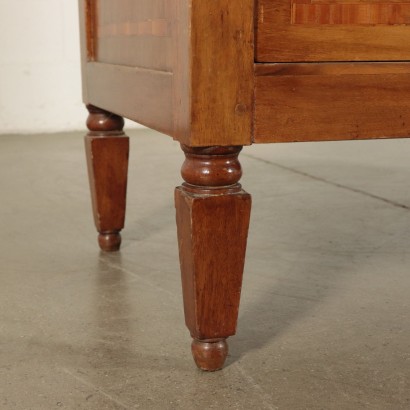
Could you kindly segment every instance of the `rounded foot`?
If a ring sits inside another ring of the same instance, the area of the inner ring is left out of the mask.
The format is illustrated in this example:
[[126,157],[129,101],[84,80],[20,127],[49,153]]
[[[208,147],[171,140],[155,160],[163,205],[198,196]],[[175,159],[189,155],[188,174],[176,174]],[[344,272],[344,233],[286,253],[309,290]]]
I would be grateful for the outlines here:
[[220,370],[223,366],[225,361],[228,354],[228,346],[226,340],[221,340],[209,342],[202,341],[194,339],[192,343],[192,352],[196,365],[201,369],[207,371],[215,371]]
[[102,250],[106,252],[112,252],[117,251],[120,249],[121,241],[121,236],[119,232],[115,232],[113,233],[100,233],[98,237],[98,242],[101,249]]

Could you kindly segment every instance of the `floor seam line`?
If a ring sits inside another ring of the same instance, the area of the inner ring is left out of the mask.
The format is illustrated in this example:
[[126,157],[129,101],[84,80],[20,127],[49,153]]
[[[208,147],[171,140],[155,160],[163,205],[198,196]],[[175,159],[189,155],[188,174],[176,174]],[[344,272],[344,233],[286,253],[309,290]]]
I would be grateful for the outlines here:
[[376,195],[360,189],[351,187],[316,176],[303,171],[298,170],[275,162],[266,160],[249,154],[243,154],[242,156],[248,157],[248,158],[262,162],[266,164],[271,165],[276,167],[311,179],[320,182],[342,189],[369,197],[373,199],[377,200],[402,209],[410,210],[410,206]]
[[162,287],[158,286],[158,285],[142,275],[136,273],[119,265],[114,262],[108,261],[104,258],[103,257],[99,257],[100,261],[105,264],[105,266],[111,269],[117,269],[128,275],[138,279],[139,280],[144,284],[157,290],[159,290],[169,295],[170,296],[175,297],[174,293]]
[[125,409],[129,409],[131,407],[130,406],[124,403],[115,397],[111,395],[106,392],[100,387],[77,375],[75,373],[64,367],[62,367],[59,369],[76,380],[86,386],[92,389],[96,392],[110,400],[112,402]]

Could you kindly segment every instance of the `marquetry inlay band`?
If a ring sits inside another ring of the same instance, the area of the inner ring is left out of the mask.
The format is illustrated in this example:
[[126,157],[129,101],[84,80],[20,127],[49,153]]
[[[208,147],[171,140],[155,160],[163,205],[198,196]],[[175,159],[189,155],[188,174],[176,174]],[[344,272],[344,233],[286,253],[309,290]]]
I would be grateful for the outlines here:
[[371,3],[359,2],[355,3],[341,2],[323,2],[315,0],[292,0],[291,15],[291,24],[319,25],[405,25],[410,24],[410,3],[381,3],[375,2]]
[[151,19],[149,20],[133,22],[128,22],[105,24],[98,27],[98,37],[102,38],[103,37],[128,36],[145,36],[170,37],[169,21],[165,19]]

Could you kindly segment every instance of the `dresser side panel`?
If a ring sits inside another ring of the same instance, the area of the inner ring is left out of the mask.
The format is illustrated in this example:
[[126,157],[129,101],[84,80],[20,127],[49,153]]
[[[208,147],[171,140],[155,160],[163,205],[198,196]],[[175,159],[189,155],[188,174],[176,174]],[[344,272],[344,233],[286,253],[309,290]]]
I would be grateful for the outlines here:
[[[93,104],[166,133],[185,144],[195,146],[224,145],[247,145],[251,143],[254,102],[253,68],[254,60],[254,0],[217,0],[213,2],[186,0],[177,1],[165,0],[141,0],[137,3],[129,0],[113,3],[113,0],[80,0],[80,10],[82,14],[82,33],[84,102]],[[144,12],[140,17],[127,19],[127,13],[122,8],[125,3],[129,8],[133,5]],[[85,23],[92,15],[94,31],[92,37]],[[146,48],[145,52],[131,43],[145,40]],[[162,43],[154,50],[149,48],[155,38]],[[151,64],[157,54],[162,59],[164,50],[167,59]],[[116,43],[129,40],[128,46],[123,49]],[[155,121],[154,108],[157,101],[158,121]],[[153,92],[148,91],[149,84],[153,84]],[[93,6],[87,15],[87,4]],[[149,83],[143,83],[142,78],[149,78]],[[155,21],[149,21],[151,13]],[[115,15],[109,16],[109,9]],[[126,107],[127,102],[134,105]]]

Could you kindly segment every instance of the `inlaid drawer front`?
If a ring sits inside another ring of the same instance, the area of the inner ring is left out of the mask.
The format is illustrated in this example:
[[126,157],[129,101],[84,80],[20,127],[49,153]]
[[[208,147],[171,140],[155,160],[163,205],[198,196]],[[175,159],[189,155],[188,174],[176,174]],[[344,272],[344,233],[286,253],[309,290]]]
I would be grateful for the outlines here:
[[291,24],[318,25],[404,25],[410,24],[410,3],[380,2],[363,1],[361,2],[351,2],[343,0],[330,1],[312,0],[291,0]]
[[342,0],[259,0],[258,5],[256,59],[260,62],[303,62],[336,61],[410,61],[410,1]]

